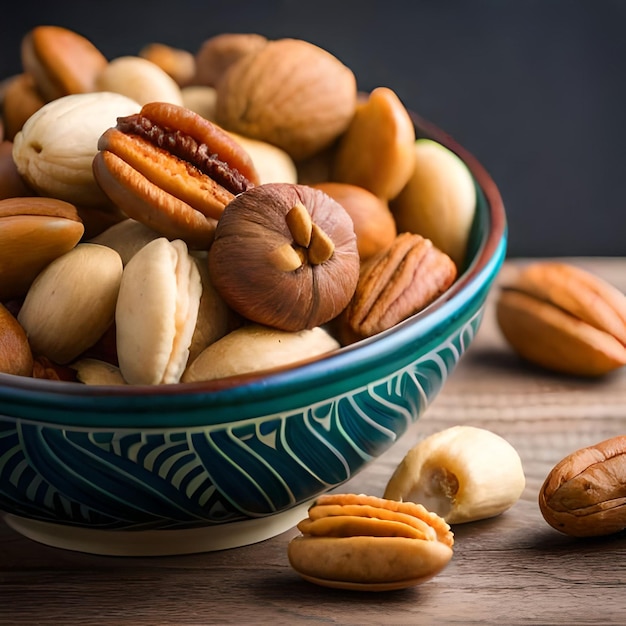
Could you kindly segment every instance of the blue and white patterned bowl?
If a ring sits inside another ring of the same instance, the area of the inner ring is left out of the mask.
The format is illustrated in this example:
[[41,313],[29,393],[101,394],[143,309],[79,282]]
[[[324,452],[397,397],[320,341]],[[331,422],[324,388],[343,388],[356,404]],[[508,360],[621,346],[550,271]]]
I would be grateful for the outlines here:
[[479,327],[485,299],[503,261],[506,249],[506,219],[499,192],[481,164],[443,133],[416,116],[417,135],[431,137],[455,151],[472,170],[478,189],[478,207],[465,268],[452,288],[428,308],[390,330],[318,360],[267,376],[249,375],[236,380],[153,387],[90,387],[0,374],[0,507],[8,524],[26,536],[50,545],[95,553],[134,555],[185,553],[219,549],[252,543],[275,535],[296,524],[313,498],[345,482],[393,445],[427,408],[470,344]]

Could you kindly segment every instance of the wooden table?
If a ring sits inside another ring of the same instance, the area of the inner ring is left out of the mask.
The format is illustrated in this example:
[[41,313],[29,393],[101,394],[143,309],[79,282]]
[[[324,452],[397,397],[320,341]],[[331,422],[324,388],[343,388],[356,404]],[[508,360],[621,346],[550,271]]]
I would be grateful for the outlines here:
[[[508,439],[520,453],[528,481],[522,499],[503,515],[493,519],[454,527],[456,544],[452,561],[442,573],[424,585],[403,591],[368,594],[327,589],[302,581],[289,567],[286,549],[295,529],[260,544],[221,552],[162,558],[128,558],[95,556],[47,547],[23,538],[0,522],[0,624],[115,624],[119,625],[256,624],[499,624],[626,624],[626,533],[606,538],[582,540],[570,539],[549,527],[538,510],[537,495],[544,478],[556,462],[574,450],[626,431],[626,367],[597,382],[546,374],[520,363],[501,339],[493,319],[493,294],[478,336],[437,399],[418,423],[386,454],[340,489],[381,496],[388,478],[407,450],[425,435],[462,422],[490,429]],[[598,273],[626,292],[626,258],[569,260]],[[511,269],[511,262],[506,263],[500,279]]]

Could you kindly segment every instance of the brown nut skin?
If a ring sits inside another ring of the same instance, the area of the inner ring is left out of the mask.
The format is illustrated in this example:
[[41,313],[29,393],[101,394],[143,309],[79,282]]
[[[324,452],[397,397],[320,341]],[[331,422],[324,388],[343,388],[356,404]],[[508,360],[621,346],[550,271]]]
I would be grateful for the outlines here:
[[589,377],[601,376],[626,364],[626,296],[602,279],[576,266],[556,261],[534,262],[523,268],[503,289],[498,298],[496,310],[499,327],[511,347],[525,360],[546,369],[570,375]]
[[[215,287],[230,307],[249,320],[283,330],[296,331],[320,326],[340,314],[351,298],[357,283],[360,262],[352,220],[342,206],[321,191],[306,186],[287,183],[271,183],[256,187],[240,195],[228,205],[218,223],[214,242],[208,256],[210,276]],[[309,216],[309,242],[302,242],[294,227],[290,227],[288,217],[296,206]],[[315,258],[318,244],[332,244],[323,259]]]
[[387,203],[379,197],[362,187],[345,183],[328,182],[311,185],[323,191],[342,205],[351,217],[354,224],[360,258],[362,262],[384,250],[392,244],[397,234],[397,230],[395,221]]
[[36,355],[34,359],[32,377],[34,378],[47,380],[73,382],[78,382],[75,370],[68,366],[59,364],[52,361],[47,357],[40,355]]
[[26,183],[19,173],[12,155],[13,145],[12,141],[7,140],[0,142],[0,200],[9,198],[18,197],[34,196],[37,195]]
[[333,180],[358,185],[387,200],[395,198],[411,178],[416,160],[414,146],[416,138],[413,122],[407,110],[394,91],[386,87],[378,87],[372,91],[367,100],[359,104],[347,130],[340,138],[334,159],[332,172]]
[[185,86],[191,83],[195,75],[196,70],[195,63],[195,58],[193,54],[186,50],[155,42],[144,46],[139,52],[139,56],[148,60],[160,67],[165,72],[181,87]]
[[0,303],[0,372],[16,375],[25,376],[31,376],[33,368],[33,357],[26,333],[15,317],[10,312],[5,306]]
[[213,239],[216,222],[226,205],[238,194],[259,182],[258,174],[249,156],[239,144],[220,128],[189,109],[169,103],[150,103],[143,106],[139,114],[118,119],[117,126],[108,130],[101,136],[93,163],[94,176],[100,186],[113,202],[127,215],[171,239],[180,238],[192,248],[208,249]]
[[613,534],[626,528],[626,435],[620,435],[576,451],[564,458],[550,471],[540,490],[538,500],[540,510],[547,523],[560,532],[575,537],[587,537]]
[[413,233],[400,233],[386,250],[372,257],[362,264],[358,284],[350,303],[337,321],[337,330],[343,344],[348,344],[384,331],[423,309],[448,289],[457,277],[457,269],[450,257],[434,246],[430,240]]
[[310,43],[295,39],[280,39],[269,42],[256,53],[245,56],[229,68],[217,85],[216,119],[219,124],[228,130],[274,144],[283,149],[296,161],[307,158],[330,145],[344,132],[354,115],[357,97],[356,80],[353,72],[330,53]]
[[252,33],[221,33],[204,41],[195,55],[195,75],[193,79],[193,84],[215,87],[222,76],[230,66],[248,54],[255,53],[264,47],[268,41],[263,35]]
[[83,223],[85,230],[83,237],[84,240],[88,240],[98,235],[107,229],[116,224],[127,219],[126,215],[114,205],[107,207],[84,207],[80,205],[76,205],[79,216]]
[[72,249],[80,240],[84,232],[84,227],[74,205],[57,199],[33,197],[17,197],[0,200],[0,302],[24,296],[37,275],[52,261]]
[[107,65],[107,59],[89,40],[78,33],[62,27],[51,25],[40,25],[28,32],[22,39],[21,51],[22,63],[25,72],[33,77],[38,90],[46,101],[51,101],[66,95],[91,92],[95,90],[95,78]]
[[12,78],[7,85],[2,104],[2,115],[5,128],[5,139],[12,141],[28,118],[44,105],[45,101],[36,88],[34,80],[29,74],[23,73]]

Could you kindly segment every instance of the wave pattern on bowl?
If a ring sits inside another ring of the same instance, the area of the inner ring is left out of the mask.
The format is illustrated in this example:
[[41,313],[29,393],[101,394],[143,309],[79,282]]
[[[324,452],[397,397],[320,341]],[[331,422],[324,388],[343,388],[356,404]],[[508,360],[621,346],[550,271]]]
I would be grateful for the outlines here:
[[[288,412],[262,416],[225,427],[137,430],[64,428],[0,415],[0,508],[36,519],[103,529],[171,529],[223,523],[275,514],[290,508],[348,480],[363,465],[386,451],[425,410],[470,344],[480,324],[484,308],[480,307],[449,339],[395,373],[314,406]],[[225,494],[239,494],[235,504]],[[341,449],[331,442],[343,441]],[[227,474],[222,468],[226,465],[232,469]]]

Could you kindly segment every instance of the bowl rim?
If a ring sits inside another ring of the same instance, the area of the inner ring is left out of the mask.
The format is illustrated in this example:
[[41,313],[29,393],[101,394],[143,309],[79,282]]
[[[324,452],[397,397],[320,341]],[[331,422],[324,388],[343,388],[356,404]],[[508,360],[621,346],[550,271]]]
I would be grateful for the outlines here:
[[[278,395],[298,384],[310,387],[312,379],[331,375],[346,364],[358,369],[351,355],[358,350],[363,356],[361,368],[366,368],[370,356],[375,354],[383,339],[387,340],[389,347],[400,346],[407,331],[429,319],[436,326],[451,304],[462,299],[462,295],[477,291],[486,280],[497,272],[506,253],[507,223],[503,201],[499,190],[484,166],[466,149],[439,127],[414,112],[410,112],[418,137],[433,139],[459,156],[469,169],[484,196],[486,209],[485,228],[474,256],[462,274],[448,290],[427,307],[387,331],[339,349],[332,353],[306,360],[295,366],[287,365],[270,371],[249,373],[216,380],[165,385],[88,385],[67,381],[53,381],[0,373],[0,409],[5,398],[13,404],[17,400],[26,404],[43,406],[48,402],[60,407],[66,401],[81,404],[70,409],[99,412],[111,409],[98,406],[104,400],[135,401],[140,405],[142,401],[149,400],[151,412],[160,410],[157,404],[160,400],[165,402],[164,410],[171,410],[171,398],[176,398],[197,407],[205,406],[209,397],[213,407],[244,403],[255,399]],[[49,421],[57,423],[52,416]]]

